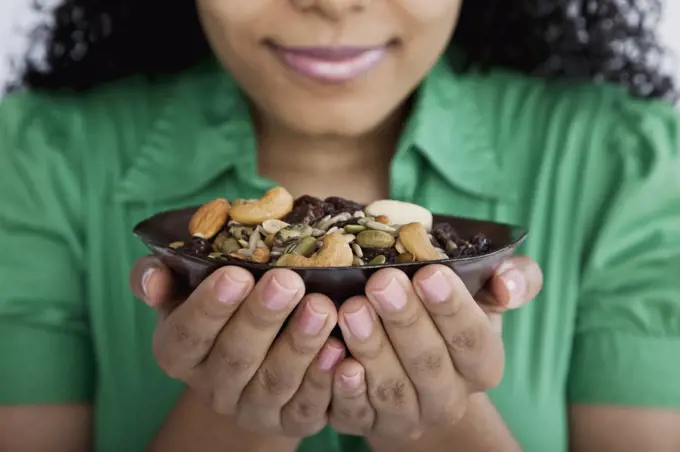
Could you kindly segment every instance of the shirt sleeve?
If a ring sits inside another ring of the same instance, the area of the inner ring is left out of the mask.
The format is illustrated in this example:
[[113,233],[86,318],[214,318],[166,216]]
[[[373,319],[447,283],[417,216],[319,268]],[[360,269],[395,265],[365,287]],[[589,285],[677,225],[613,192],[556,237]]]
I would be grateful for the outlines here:
[[674,109],[664,104],[627,99],[618,103],[612,113],[613,125],[609,133],[603,172],[607,194],[598,194],[606,200],[598,214],[600,224],[586,258],[576,324],[568,386],[569,401],[575,403],[624,405],[680,409],[680,125]]
[[0,288],[0,405],[63,403],[88,401],[93,389],[93,360],[91,351],[85,291],[81,196],[77,165],[67,155],[74,143],[70,138],[77,120],[59,102],[21,93],[6,99],[0,105]]

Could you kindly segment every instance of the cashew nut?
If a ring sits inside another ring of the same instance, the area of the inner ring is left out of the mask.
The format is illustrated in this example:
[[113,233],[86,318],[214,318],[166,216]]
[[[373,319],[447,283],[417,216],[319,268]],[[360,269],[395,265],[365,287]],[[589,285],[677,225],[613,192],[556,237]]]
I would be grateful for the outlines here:
[[276,264],[277,266],[294,267],[347,267],[352,265],[354,256],[350,244],[348,244],[345,237],[340,232],[335,232],[325,236],[323,240],[323,245],[315,255],[308,257],[296,254],[285,254],[280,257]]
[[418,261],[440,260],[442,258],[430,241],[428,234],[424,226],[421,223],[415,222],[402,226],[399,231],[399,239],[404,248]]
[[258,200],[233,203],[230,213],[231,219],[239,223],[246,225],[258,225],[268,220],[274,219],[279,220],[292,211],[294,200],[293,196],[285,189],[281,187],[275,187],[266,192],[264,196]]

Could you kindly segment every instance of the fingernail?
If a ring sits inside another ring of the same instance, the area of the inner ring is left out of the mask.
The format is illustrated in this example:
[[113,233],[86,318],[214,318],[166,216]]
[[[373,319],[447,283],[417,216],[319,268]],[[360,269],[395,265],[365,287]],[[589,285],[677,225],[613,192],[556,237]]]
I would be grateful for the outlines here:
[[394,278],[390,278],[389,282],[383,289],[372,292],[384,309],[392,311],[401,311],[406,306],[407,300],[407,295],[402,285]]
[[276,277],[272,277],[263,292],[262,299],[265,306],[272,310],[277,311],[286,307],[293,299],[297,293],[297,289],[290,289],[281,284]]
[[355,374],[351,375],[340,374],[340,379],[342,384],[346,387],[352,389],[356,389],[360,387],[361,381],[361,376],[360,372]]
[[154,267],[149,267],[151,268],[146,269],[143,274],[141,280],[141,286],[144,294],[147,298],[149,296],[148,285],[149,282],[151,278],[157,271],[158,270]]
[[325,324],[328,314],[328,313],[319,311],[315,309],[311,301],[306,304],[303,310],[300,321],[300,328],[302,333],[307,336],[314,336],[320,333]]
[[526,285],[524,275],[520,271],[515,268],[512,268],[500,274],[500,277],[504,283],[509,296],[508,308],[518,308],[523,304],[526,291]]
[[354,312],[344,314],[344,318],[351,333],[355,336],[362,340],[366,340],[371,336],[373,325],[372,319],[366,306],[362,306],[360,309]]
[[325,346],[319,357],[318,364],[320,369],[325,372],[330,371],[334,367],[341,357],[344,350],[329,346]]
[[447,278],[439,271],[437,271],[426,279],[422,280],[419,285],[423,294],[427,301],[434,303],[442,303],[448,300],[451,295],[451,285]]
[[234,275],[223,273],[215,284],[214,288],[217,300],[222,303],[227,304],[231,304],[239,301],[243,295],[243,293],[247,286],[247,281],[240,280]]

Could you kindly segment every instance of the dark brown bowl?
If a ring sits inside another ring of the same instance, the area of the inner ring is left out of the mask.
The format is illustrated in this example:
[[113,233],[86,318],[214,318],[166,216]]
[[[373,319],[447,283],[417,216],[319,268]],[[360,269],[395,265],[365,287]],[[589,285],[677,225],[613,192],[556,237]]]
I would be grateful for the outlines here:
[[[160,213],[139,223],[133,231],[176,275],[183,292],[188,293],[215,270],[226,265],[235,265],[249,270],[257,280],[272,266],[245,262],[217,262],[210,259],[176,250],[167,246],[171,243],[180,240],[189,241],[188,225],[191,217],[198,206]],[[484,285],[501,261],[513,254],[526,237],[527,231],[520,227],[497,223],[456,217],[435,215],[434,223],[448,222],[464,237],[471,237],[478,233],[486,235],[492,242],[492,252],[481,256],[436,261],[453,269],[461,278],[470,292],[474,294]],[[342,302],[350,297],[364,294],[364,287],[369,277],[379,269],[388,267],[401,269],[410,277],[420,268],[433,262],[415,262],[402,264],[333,268],[291,268],[304,279],[307,293],[319,293],[327,295],[339,306]]]

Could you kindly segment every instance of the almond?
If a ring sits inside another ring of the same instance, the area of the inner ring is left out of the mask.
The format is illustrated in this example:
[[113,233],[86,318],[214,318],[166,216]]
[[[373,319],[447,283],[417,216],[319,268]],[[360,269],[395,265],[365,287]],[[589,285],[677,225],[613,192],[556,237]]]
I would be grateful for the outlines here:
[[218,198],[201,206],[194,214],[191,219],[189,226],[189,231],[192,236],[206,239],[210,239],[218,233],[227,221],[230,208],[229,202],[223,198]]

